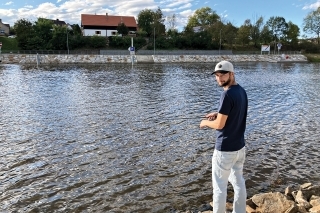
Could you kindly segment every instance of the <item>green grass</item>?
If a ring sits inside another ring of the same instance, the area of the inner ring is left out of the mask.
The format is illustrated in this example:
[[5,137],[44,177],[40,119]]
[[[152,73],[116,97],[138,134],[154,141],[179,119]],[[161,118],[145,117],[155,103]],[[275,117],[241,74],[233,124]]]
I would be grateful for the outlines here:
[[18,43],[16,39],[17,38],[10,38],[4,37],[0,37],[0,42],[2,42],[2,49],[1,47],[2,52],[4,52],[12,50],[19,50]]
[[309,62],[320,62],[320,54],[304,54],[307,58]]

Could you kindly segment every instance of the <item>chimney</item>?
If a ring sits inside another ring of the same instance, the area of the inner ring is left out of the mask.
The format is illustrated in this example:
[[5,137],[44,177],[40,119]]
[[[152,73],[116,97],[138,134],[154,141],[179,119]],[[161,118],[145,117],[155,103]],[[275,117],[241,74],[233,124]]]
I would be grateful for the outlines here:
[[108,13],[106,13],[106,17],[108,18]]

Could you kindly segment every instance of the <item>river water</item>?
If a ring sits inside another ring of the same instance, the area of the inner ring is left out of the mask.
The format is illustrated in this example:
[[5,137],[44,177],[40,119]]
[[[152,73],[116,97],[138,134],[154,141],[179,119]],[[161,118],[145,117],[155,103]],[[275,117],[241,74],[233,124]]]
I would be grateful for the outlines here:
[[[215,131],[208,129],[199,129],[199,124],[203,115],[216,109],[222,89],[218,87],[211,72],[215,64],[193,64],[119,64],[90,67],[72,67],[68,69],[46,70],[24,70],[16,65],[0,65],[0,194],[1,212],[168,212],[173,209],[191,208],[210,202],[212,194],[211,179],[211,157],[214,149]],[[248,91],[249,107],[246,136],[247,148],[247,157],[244,171],[249,197],[261,192],[282,191],[288,184],[301,184],[307,182],[319,184],[320,180],[319,172],[320,85],[319,64],[307,63],[235,63],[236,81]],[[228,199],[232,199],[231,187]]]

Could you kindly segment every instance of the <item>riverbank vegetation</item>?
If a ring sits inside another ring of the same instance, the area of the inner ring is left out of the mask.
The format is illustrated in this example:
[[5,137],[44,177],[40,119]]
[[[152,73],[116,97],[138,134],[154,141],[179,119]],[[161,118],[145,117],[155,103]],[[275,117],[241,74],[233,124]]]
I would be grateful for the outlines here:
[[304,54],[307,58],[308,61],[311,62],[320,62],[320,54]]
[[[185,50],[224,50],[224,49],[236,51],[261,51],[261,45],[270,45],[270,52],[283,51],[300,51],[303,53],[311,54],[320,53],[319,42],[319,34],[320,32],[316,26],[320,26],[320,7],[306,16],[303,23],[303,32],[317,36],[308,38],[305,36],[301,36],[301,31],[298,26],[282,17],[278,16],[273,16],[266,20],[261,16],[257,16],[251,19],[247,19],[240,27],[238,27],[221,17],[209,7],[197,9],[194,14],[189,17],[187,24],[181,32],[176,31],[177,20],[175,14],[165,18],[160,8],[156,10],[144,9],[138,14],[137,21],[139,28],[133,39],[136,50],[143,49],[172,50],[176,49]],[[99,36],[83,36],[79,25],[75,24],[70,27],[64,26],[54,25],[51,20],[40,18],[36,21],[32,22],[24,18],[16,21],[11,32],[17,37],[4,40],[0,38],[3,43],[2,50],[7,51],[18,49],[23,50],[46,50],[107,49],[119,49],[126,50],[131,44],[131,37],[128,36],[128,29],[123,23],[119,23],[117,30],[119,34],[118,36],[103,37]]]

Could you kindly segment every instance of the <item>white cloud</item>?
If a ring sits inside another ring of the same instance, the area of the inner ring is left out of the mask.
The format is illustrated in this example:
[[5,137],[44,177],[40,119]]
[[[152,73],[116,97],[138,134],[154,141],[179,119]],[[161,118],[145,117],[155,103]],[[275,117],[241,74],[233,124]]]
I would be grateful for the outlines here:
[[34,7],[31,5],[26,5],[23,7],[31,9],[32,8]]
[[181,5],[189,4],[191,2],[187,0],[185,1],[175,1],[174,3],[170,2],[171,3],[164,6],[168,7],[177,7]]
[[320,6],[320,1],[318,0],[318,1],[314,3],[309,5],[305,5],[302,9],[306,10],[310,9],[315,10]]
[[15,2],[10,1],[10,2],[5,3],[5,5],[11,5]]
[[12,25],[18,20],[23,18],[32,22],[37,20],[39,18],[58,19],[70,24],[80,24],[81,20],[81,14],[104,14],[133,16],[137,18],[139,12],[146,9],[156,10],[159,6],[165,17],[174,14],[176,15],[177,27],[181,29],[187,22],[189,16],[193,14],[194,10],[192,8],[199,0],[175,0],[174,2],[171,0],[160,0],[160,2],[156,2],[155,0],[107,0],[109,1],[103,0],[56,0],[56,3],[48,2],[37,5],[31,5],[30,0],[28,4],[20,8],[6,10],[0,9],[0,16],[4,22]]

